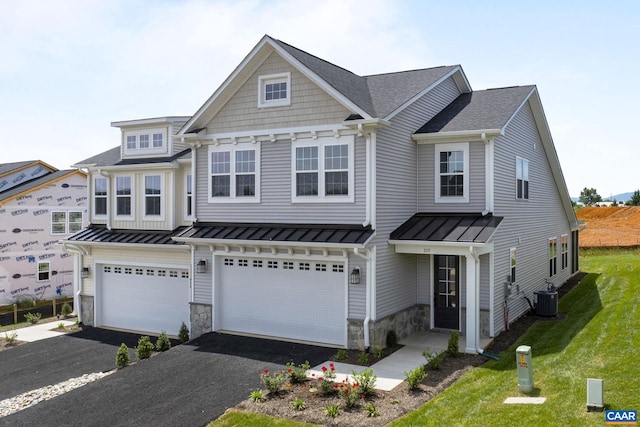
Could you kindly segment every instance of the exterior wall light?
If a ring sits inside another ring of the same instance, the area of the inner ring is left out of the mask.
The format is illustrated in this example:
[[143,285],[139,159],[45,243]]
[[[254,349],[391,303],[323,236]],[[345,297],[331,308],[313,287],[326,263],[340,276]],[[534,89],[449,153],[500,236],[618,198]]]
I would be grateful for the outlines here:
[[350,274],[350,284],[360,284],[361,279],[360,272],[360,268],[358,267],[354,267]]
[[206,259],[202,259],[198,261],[196,265],[196,272],[199,273],[206,273],[207,269],[207,261]]
[[90,271],[89,267],[82,267],[81,272],[81,278],[85,279],[89,277]]

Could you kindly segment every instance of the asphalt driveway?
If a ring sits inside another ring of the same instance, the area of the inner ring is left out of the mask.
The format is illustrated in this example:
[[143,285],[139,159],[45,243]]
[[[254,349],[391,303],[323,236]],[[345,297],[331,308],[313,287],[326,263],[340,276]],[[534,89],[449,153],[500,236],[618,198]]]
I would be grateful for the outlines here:
[[[292,360],[297,364],[309,360],[312,366],[329,360],[335,349],[268,340],[210,333],[187,344],[173,347],[169,351],[127,367],[99,380],[4,418],[0,418],[0,425],[141,426],[176,425],[200,426],[218,417],[228,408],[247,398],[252,390],[261,387],[258,372],[264,369],[282,369],[287,361]],[[122,341],[132,348],[136,345],[139,335],[89,328],[80,332],[26,344],[8,351],[0,352],[0,400],[37,388],[60,382],[89,373],[107,371],[114,368],[117,349]]]

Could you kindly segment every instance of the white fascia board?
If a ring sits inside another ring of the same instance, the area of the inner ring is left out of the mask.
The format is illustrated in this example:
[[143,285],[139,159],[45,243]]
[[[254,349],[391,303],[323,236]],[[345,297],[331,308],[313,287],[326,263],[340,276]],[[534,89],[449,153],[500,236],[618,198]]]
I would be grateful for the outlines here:
[[413,134],[412,138],[416,143],[421,144],[464,141],[481,140],[492,137],[500,136],[504,135],[504,128],[502,129],[483,129],[468,131],[455,131],[447,132],[425,133]]
[[191,116],[166,116],[168,117],[151,118],[134,120],[122,121],[111,122],[112,127],[122,128],[138,126],[146,126],[158,124],[171,124],[176,121],[180,120],[189,119]]
[[[80,241],[61,240],[57,243],[66,244],[70,244],[81,247],[85,246],[94,247],[98,247],[102,246],[111,248],[118,247],[124,248],[149,249],[176,250],[176,251],[185,250],[190,250],[190,245],[177,245],[155,244],[122,243]],[[142,232],[146,230],[138,230]]]
[[503,129],[506,129],[507,127],[520,111],[524,105],[526,105],[529,101],[531,97],[534,93],[537,93],[537,88],[534,86],[530,92],[525,98],[512,115],[507,122],[503,125]]
[[396,240],[388,240],[389,245],[394,245],[396,253],[419,254],[427,255],[435,254],[468,255],[470,248],[476,249],[476,253],[479,255],[493,251],[493,243],[457,242],[440,242],[418,241]]
[[96,167],[92,167],[92,169],[97,170],[112,171],[125,172],[129,170],[156,170],[175,169],[177,166],[172,162],[163,162],[161,163],[144,163],[136,164],[116,165]]
[[205,140],[210,141],[234,138],[238,138],[264,137],[268,139],[272,136],[285,136],[288,140],[291,134],[302,134],[316,132],[316,133],[327,132],[343,132],[346,134],[353,131],[352,129],[344,124],[324,125],[320,125],[300,127],[252,130],[232,132],[208,134],[199,136],[201,141]]
[[[469,93],[471,89],[466,78],[463,73],[461,67],[458,65],[453,69],[435,82],[421,91],[413,97],[404,103],[384,118],[384,119],[388,121],[404,110],[407,107],[412,104],[418,99],[423,96],[441,83],[448,78],[455,75],[458,73],[461,75],[460,79],[456,79],[456,83],[463,94],[466,88]],[[460,89],[460,82],[465,82],[462,84],[466,84],[466,87]]]
[[328,243],[300,242],[274,241],[258,240],[215,239],[209,239],[185,237],[172,237],[174,241],[195,245],[213,245],[253,247],[263,248],[272,247],[286,247],[302,249],[308,248],[319,249],[340,249],[365,248],[365,244],[343,244],[327,242]]

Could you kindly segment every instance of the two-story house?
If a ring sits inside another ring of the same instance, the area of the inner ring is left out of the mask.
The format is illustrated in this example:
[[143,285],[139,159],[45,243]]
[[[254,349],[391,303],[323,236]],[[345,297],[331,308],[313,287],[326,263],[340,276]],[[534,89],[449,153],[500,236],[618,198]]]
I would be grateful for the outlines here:
[[[191,286],[187,301],[175,299],[154,313],[153,320],[159,326],[166,311],[179,310],[189,314],[192,336],[219,331],[361,349],[384,347],[389,330],[402,337],[421,329],[457,330],[466,335],[467,351],[476,352],[481,336],[492,337],[529,308],[523,297],[546,287],[545,278],[558,286],[577,271],[577,223],[536,87],[528,86],[473,91],[461,66],[447,66],[362,77],[266,35],[196,113],[176,132],[172,143],[183,148],[193,170],[190,226],[182,231],[176,222],[167,227],[167,234],[174,243],[150,244],[143,253],[127,240],[116,250],[123,258],[107,260],[84,255],[96,274],[94,283],[83,283],[78,293],[95,307],[94,324],[152,331],[159,330],[131,315],[119,313],[126,323],[115,325],[103,318],[111,304],[123,304],[104,297],[110,285],[104,267],[144,269],[151,250],[170,257],[183,253],[180,264]],[[120,298],[135,301],[125,306],[139,316],[153,293],[137,294],[134,279],[118,288]],[[117,224],[130,239],[142,232],[144,221]],[[78,235],[68,241],[82,247],[101,244]],[[141,187],[130,203],[142,203]],[[146,159],[140,159],[142,169],[155,167]],[[90,176],[97,177],[99,166],[89,167]],[[157,277],[148,281],[148,291],[158,284]],[[186,192],[175,189],[183,205]],[[113,187],[108,200],[117,201]]]
[[58,245],[58,241],[77,232],[87,225],[87,187],[85,174],[77,170],[59,170],[43,161],[34,160],[20,162],[0,164],[0,305],[11,304],[25,300],[31,301],[65,297],[73,295],[73,279],[74,269],[73,258]]

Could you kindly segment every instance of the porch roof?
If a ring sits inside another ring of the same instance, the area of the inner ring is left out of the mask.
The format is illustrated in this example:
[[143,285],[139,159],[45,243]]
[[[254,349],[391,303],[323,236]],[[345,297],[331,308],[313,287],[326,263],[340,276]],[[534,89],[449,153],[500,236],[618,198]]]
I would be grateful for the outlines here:
[[374,232],[369,226],[342,224],[304,224],[282,223],[233,223],[220,222],[216,223],[197,223],[187,229],[175,238],[179,241],[192,241],[197,238],[205,241],[267,243],[271,244],[282,243],[337,245],[362,246],[368,241]]
[[183,226],[171,231],[139,230],[114,229],[110,230],[104,225],[96,225],[94,224],[65,239],[66,242],[82,244],[100,244],[104,243],[121,244],[171,245],[182,244],[173,240],[172,237],[178,235],[188,227]]
[[432,213],[417,213],[391,233],[390,242],[406,241],[410,242],[465,243],[487,243],[494,233],[503,218],[491,215],[450,213],[452,214]]

